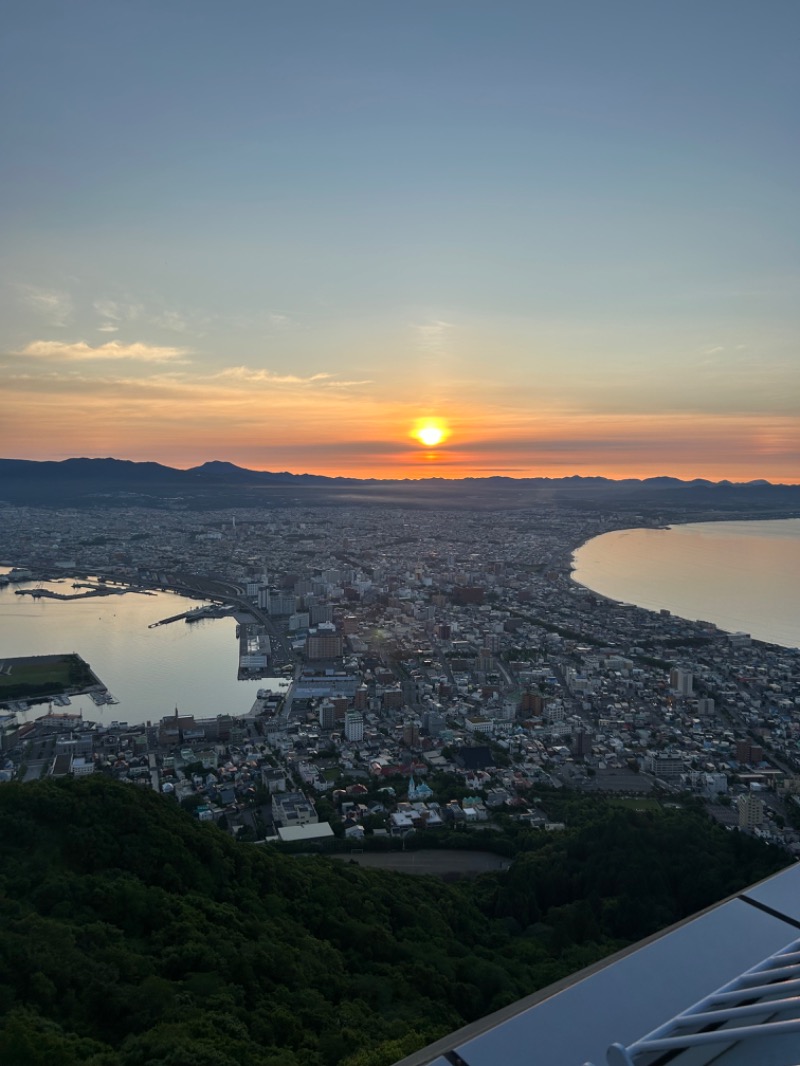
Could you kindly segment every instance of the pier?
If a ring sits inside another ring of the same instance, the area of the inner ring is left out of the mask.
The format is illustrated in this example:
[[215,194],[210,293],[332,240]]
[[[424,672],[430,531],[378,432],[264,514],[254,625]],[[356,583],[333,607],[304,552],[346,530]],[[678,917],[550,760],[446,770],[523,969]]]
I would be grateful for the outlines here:
[[89,591],[72,593],[63,593],[41,588],[15,590],[15,594],[19,596],[30,596],[35,599],[43,598],[59,600],[63,601],[124,594],[128,590],[117,588],[110,588],[103,586],[81,585]]
[[224,606],[210,604],[195,608],[150,624],[148,628],[154,628],[172,623],[182,619],[186,622],[193,622],[208,618],[217,618],[224,617],[230,613],[230,609]]
[[185,619],[187,612],[185,612],[151,623],[148,626],[149,630],[155,628]]

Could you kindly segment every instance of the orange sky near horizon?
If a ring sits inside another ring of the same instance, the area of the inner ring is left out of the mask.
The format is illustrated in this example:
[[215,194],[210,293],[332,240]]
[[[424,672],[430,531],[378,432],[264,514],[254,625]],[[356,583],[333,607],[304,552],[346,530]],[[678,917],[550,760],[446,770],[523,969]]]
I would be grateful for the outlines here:
[[[87,375],[76,360],[75,368],[51,362],[45,373],[12,375],[7,383],[1,440],[3,457],[45,460],[83,456],[155,461],[185,469],[215,458],[251,469],[369,478],[595,476],[614,478],[665,476],[740,481],[762,479],[777,483],[797,483],[800,478],[793,456],[800,452],[800,429],[794,417],[759,414],[606,411],[512,405],[505,393],[487,386],[480,398],[473,389],[453,385],[437,407],[416,405],[412,397],[373,382],[343,382],[324,374],[305,379],[237,368],[191,377],[170,368],[139,376],[109,371]],[[425,446],[414,434],[430,422],[442,426],[446,436],[436,447]]]

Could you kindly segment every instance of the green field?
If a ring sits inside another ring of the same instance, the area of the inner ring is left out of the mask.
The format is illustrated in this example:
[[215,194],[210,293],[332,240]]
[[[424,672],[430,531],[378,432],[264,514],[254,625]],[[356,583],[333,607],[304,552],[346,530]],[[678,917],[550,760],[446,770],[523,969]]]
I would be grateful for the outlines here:
[[0,700],[34,699],[82,689],[98,682],[92,674],[88,665],[77,654],[61,655],[9,658],[0,660]]

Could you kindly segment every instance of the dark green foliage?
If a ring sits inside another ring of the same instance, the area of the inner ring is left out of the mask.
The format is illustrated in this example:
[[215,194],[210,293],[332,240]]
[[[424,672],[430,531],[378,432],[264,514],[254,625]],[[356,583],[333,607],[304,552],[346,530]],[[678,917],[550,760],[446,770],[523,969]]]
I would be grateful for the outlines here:
[[370,870],[317,857],[290,857],[264,846],[242,845],[155,794],[98,777],[3,786],[0,790],[0,1060],[6,1066],[46,1063],[127,1066],[385,1066],[427,1042],[594,961],[610,951],[765,875],[782,864],[779,855],[754,840],[719,830],[698,811],[642,814],[572,797],[547,797],[548,811],[571,828],[554,835],[506,824],[502,847],[517,857],[507,872],[456,885]]

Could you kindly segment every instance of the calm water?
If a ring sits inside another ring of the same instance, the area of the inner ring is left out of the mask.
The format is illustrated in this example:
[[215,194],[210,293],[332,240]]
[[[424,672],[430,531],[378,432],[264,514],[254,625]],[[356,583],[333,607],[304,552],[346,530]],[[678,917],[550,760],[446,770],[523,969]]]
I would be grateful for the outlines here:
[[575,552],[573,577],[579,583],[607,597],[653,610],[666,609],[683,618],[708,620],[728,632],[744,631],[757,639],[789,647],[800,647],[800,519],[773,521],[750,521],[686,524],[663,530],[637,529],[612,532],[593,539]]
[[[250,710],[259,688],[286,688],[284,680],[237,681],[238,643],[234,618],[209,619],[189,624],[181,621],[149,630],[149,624],[197,606],[199,602],[167,593],[151,595],[128,593],[124,595],[64,601],[17,596],[14,589],[36,587],[29,583],[0,587],[0,657],[78,652],[120,703],[97,708],[88,697],[73,697],[72,707],[53,710],[82,710],[84,717],[104,724],[117,719],[131,724],[158,720],[178,707],[182,713],[192,713],[200,717],[212,717],[222,713],[243,714]],[[62,583],[43,583],[42,588],[72,594],[71,577]],[[39,705],[29,712],[28,718],[45,712],[46,706]]]

